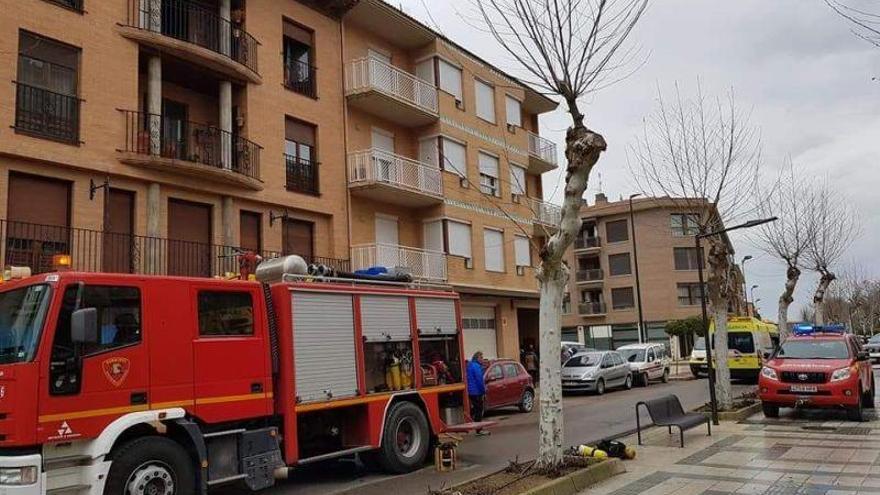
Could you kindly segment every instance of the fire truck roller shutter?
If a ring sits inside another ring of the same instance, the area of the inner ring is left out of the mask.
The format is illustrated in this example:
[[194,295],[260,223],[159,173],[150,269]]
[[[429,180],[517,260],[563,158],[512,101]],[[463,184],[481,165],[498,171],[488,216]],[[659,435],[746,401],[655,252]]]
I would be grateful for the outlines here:
[[292,292],[295,375],[295,387],[298,401],[302,403],[333,399],[357,396],[357,376],[352,295]]
[[362,296],[360,306],[362,329],[362,335],[369,342],[400,341],[406,341],[411,339],[410,317],[408,299],[400,296]]
[[416,298],[416,313],[418,328],[421,335],[455,335],[458,331],[455,313],[454,302],[449,299],[438,299]]
[[463,336],[465,355],[468,360],[478,350],[483,352],[485,358],[497,358],[497,335],[495,306],[462,306]]

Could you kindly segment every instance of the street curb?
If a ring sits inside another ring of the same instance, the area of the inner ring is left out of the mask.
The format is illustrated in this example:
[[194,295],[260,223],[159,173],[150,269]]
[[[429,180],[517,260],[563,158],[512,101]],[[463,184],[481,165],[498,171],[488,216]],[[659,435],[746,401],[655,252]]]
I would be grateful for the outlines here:
[[619,474],[625,473],[626,469],[624,463],[620,459],[612,458],[600,463],[559,478],[525,492],[521,495],[574,495],[596,484],[609,479]]
[[731,421],[738,422],[744,420],[762,410],[761,402],[756,402],[756,403],[736,411],[719,412],[718,415],[720,421]]

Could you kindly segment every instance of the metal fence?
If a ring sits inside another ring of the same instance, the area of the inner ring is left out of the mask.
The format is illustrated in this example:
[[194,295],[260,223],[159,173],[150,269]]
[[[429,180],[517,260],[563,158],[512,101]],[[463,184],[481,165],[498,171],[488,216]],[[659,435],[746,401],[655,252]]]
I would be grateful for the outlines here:
[[582,302],[578,304],[579,315],[595,315],[604,314],[607,312],[606,308],[606,304],[603,302]]
[[284,68],[284,86],[293,91],[313,98],[317,98],[316,81],[316,67],[307,63],[299,61],[290,61],[285,63]]
[[576,270],[576,282],[585,282],[602,281],[604,277],[604,273],[602,269],[586,269],[582,270]]
[[223,170],[228,170],[255,179],[260,180],[260,159],[261,147],[255,143],[234,134],[209,125],[176,119],[161,115],[125,110],[120,110],[125,120],[125,141],[122,151],[139,154],[192,162]]
[[[239,263],[235,254],[240,251],[238,247],[109,232],[69,227],[0,220],[0,247],[5,265],[28,266],[37,274],[54,271],[53,258],[57,255],[70,255],[71,269],[79,271],[207,277],[222,276],[239,271]],[[350,261],[318,256],[305,257],[307,262],[326,265],[341,271],[350,271]],[[266,259],[281,256],[279,252],[265,251],[260,254]]]
[[219,12],[192,1],[184,0],[128,0],[127,26],[143,29],[197,45],[227,57],[243,65],[256,73],[258,69],[257,48],[259,44],[254,37],[231,21],[220,17]]
[[59,93],[38,87],[16,82],[15,128],[24,132],[65,142],[79,143],[80,99],[75,96]]
[[308,160],[285,154],[284,156],[286,172],[286,188],[290,191],[306,193],[307,194],[318,195],[320,191],[319,186],[319,162]]
[[556,144],[552,141],[542,137],[535,133],[529,131],[528,135],[529,139],[529,154],[545,162],[553,165],[557,165],[557,149]]

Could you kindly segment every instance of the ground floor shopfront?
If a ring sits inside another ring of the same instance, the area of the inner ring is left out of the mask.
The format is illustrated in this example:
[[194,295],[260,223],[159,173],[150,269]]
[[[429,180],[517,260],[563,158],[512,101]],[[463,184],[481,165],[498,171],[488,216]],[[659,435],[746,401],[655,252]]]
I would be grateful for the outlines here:
[[539,301],[536,294],[532,297],[511,297],[491,296],[469,293],[464,289],[459,289],[461,296],[461,310],[465,356],[468,360],[477,351],[481,351],[486,358],[498,358],[519,359],[522,350],[530,344],[538,344],[538,309]]
[[[603,324],[572,326],[562,327],[562,341],[578,342],[588,347],[603,350],[616,349],[624,345],[638,343],[639,339],[637,322],[621,324]],[[679,358],[689,353],[689,349],[684,349],[678,338],[672,338],[665,332],[666,322],[645,322],[646,332],[645,341],[660,343],[668,346],[673,357]]]

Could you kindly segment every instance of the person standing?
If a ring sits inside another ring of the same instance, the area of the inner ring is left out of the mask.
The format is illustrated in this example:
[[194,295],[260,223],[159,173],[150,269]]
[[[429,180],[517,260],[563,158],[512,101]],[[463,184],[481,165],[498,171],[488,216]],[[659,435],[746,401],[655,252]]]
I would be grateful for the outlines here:
[[[467,365],[467,388],[471,409],[471,417],[474,422],[480,422],[483,418],[486,389],[484,378],[483,359],[483,355],[481,351],[476,351]],[[487,435],[490,433],[479,428],[476,433],[478,435]]]
[[523,356],[523,366],[532,378],[534,383],[538,384],[538,357],[533,344],[530,344]]

